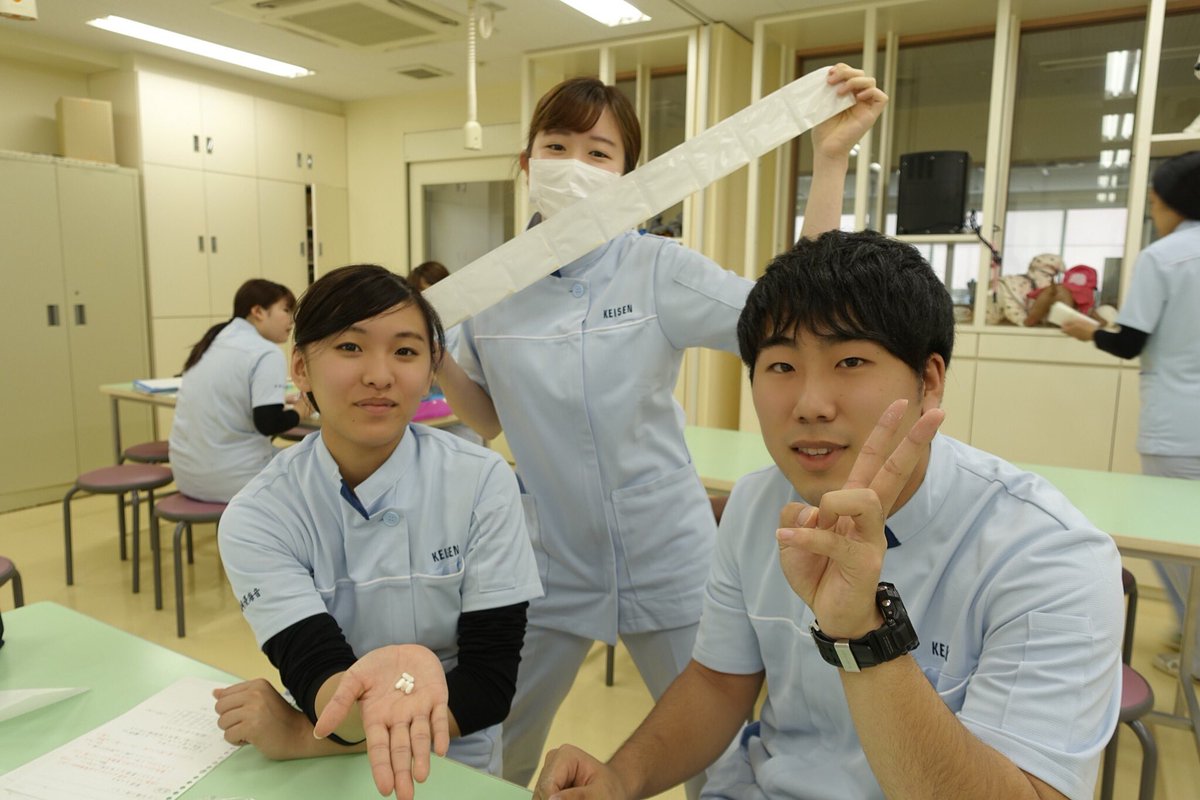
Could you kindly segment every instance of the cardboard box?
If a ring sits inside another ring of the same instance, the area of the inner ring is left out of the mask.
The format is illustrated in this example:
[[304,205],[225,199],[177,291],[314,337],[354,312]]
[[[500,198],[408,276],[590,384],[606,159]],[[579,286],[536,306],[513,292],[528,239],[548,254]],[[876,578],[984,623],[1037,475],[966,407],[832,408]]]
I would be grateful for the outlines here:
[[115,164],[114,134],[111,103],[105,100],[71,97],[60,97],[56,104],[59,146],[59,156]]

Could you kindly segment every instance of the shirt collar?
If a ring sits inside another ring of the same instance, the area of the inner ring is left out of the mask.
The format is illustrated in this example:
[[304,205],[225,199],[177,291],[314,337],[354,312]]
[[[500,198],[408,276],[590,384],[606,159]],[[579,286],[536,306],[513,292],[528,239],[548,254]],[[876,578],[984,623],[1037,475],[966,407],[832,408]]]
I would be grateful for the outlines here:
[[[598,261],[613,244],[616,239],[611,239],[596,248],[568,264],[563,266],[551,273],[552,276],[560,278],[565,277],[579,277],[581,273]],[[526,231],[532,229],[542,221],[540,212],[535,212],[526,227]]]
[[406,475],[415,471],[418,452],[417,438],[411,426],[406,429],[399,443],[385,462],[373,473],[353,490],[345,484],[337,464],[327,449],[322,436],[316,437],[316,454],[322,472],[350,505],[355,506],[354,502],[345,497],[345,493],[349,493],[358,501],[357,512],[368,517],[382,509],[384,503],[390,499],[392,490],[399,485]]
[[887,526],[899,544],[905,543],[927,528],[939,512],[949,494],[952,474],[955,467],[954,451],[945,437],[939,434],[935,437],[930,446],[930,454],[924,478],[914,494],[901,508],[893,512],[887,519]]

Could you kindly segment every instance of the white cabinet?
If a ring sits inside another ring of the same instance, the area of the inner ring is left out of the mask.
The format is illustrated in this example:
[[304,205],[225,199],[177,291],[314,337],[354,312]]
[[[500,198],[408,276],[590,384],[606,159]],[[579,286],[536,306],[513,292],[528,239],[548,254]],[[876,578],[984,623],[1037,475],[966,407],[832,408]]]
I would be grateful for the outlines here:
[[285,285],[298,296],[308,284],[308,207],[307,190],[303,184],[272,180],[260,179],[258,183],[258,214],[260,220],[272,222],[261,226],[259,240],[260,250],[261,276]]
[[344,118],[258,98],[254,106],[257,137],[257,169],[260,176],[277,180],[342,187],[346,186],[346,139]]
[[254,99],[246,95],[147,72],[138,72],[137,77],[140,130],[143,162],[242,175],[256,175]]
[[314,267],[314,278],[319,277],[332,269],[347,264],[349,260],[349,230],[347,193],[345,189],[328,186],[318,185],[312,187]]
[[[0,416],[8,422],[4,429],[4,458],[0,458],[0,511],[57,498],[80,472],[113,463],[110,405],[98,390],[100,384],[124,381],[147,374],[149,367],[137,174],[129,170],[68,164],[46,156],[0,155],[0,243],[0,270],[6,277],[5,291],[0,294],[0,335],[8,343],[0,352],[0,373],[6,377],[5,391],[0,392]],[[130,442],[151,438],[153,429],[146,409],[124,409],[121,420]]]
[[143,176],[146,204],[146,250],[150,265],[149,275],[151,308],[154,318],[205,315],[229,315],[235,290],[248,278],[259,276],[259,210],[257,200],[258,181],[253,178],[147,164]]

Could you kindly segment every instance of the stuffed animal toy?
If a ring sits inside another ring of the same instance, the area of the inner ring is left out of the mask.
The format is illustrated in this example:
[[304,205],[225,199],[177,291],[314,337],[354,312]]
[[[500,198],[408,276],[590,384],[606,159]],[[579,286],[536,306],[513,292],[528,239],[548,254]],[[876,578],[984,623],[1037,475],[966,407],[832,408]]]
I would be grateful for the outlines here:
[[1028,315],[1033,303],[1033,296],[1041,290],[1054,285],[1056,277],[1064,268],[1064,262],[1060,256],[1053,254],[1042,254],[1033,258],[1026,273],[1021,275],[1005,275],[999,279],[994,297],[989,304],[987,316],[987,324],[998,324],[1006,322],[1016,325],[1025,325]]

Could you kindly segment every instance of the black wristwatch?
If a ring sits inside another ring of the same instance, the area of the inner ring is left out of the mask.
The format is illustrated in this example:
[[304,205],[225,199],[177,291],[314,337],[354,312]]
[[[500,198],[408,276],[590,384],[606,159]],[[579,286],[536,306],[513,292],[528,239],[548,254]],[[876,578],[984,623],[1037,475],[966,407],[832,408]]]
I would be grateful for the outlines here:
[[876,606],[885,620],[882,626],[862,637],[853,640],[832,638],[821,631],[816,620],[812,623],[810,630],[819,653],[826,662],[850,672],[858,672],[865,668],[885,663],[913,650],[918,646],[919,640],[900,597],[893,584],[880,581],[876,594]]

